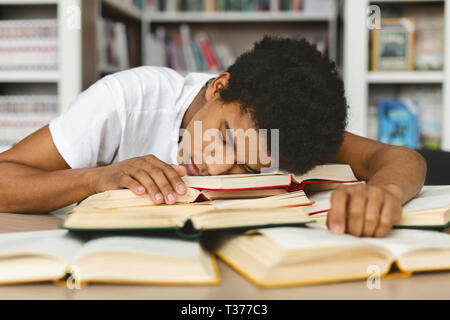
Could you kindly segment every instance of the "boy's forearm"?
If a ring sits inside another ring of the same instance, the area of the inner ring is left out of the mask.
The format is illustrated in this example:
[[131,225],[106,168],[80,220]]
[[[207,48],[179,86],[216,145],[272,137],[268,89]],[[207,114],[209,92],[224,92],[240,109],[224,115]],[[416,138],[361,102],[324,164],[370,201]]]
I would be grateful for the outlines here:
[[50,172],[11,162],[0,162],[0,212],[31,213],[38,213],[49,212],[54,210],[77,202],[93,194],[91,186],[94,178],[95,169],[73,169],[54,171]]
[[389,148],[382,148],[374,154],[369,161],[368,168],[368,184],[378,186],[388,190],[395,195],[404,203],[414,197],[422,189],[426,175],[426,163],[420,155],[412,149],[401,147]]

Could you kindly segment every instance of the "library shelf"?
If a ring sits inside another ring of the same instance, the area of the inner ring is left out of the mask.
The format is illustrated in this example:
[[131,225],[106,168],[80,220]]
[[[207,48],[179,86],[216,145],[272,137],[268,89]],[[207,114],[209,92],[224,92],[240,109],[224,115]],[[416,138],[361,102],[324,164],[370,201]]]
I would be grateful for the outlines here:
[[400,72],[383,72],[379,72],[367,72],[367,82],[371,84],[389,84],[396,83],[401,84],[416,83],[420,84],[433,83],[442,83],[446,77],[442,71],[422,71]]
[[32,71],[19,71],[13,70],[15,71],[0,71],[0,83],[7,83],[9,82],[14,83],[49,83],[58,82],[60,79],[60,75],[59,71],[44,71],[40,70]]
[[227,22],[231,23],[244,22],[289,22],[293,21],[316,22],[326,22],[334,19],[335,18],[331,15],[320,13],[291,12],[269,11],[265,12],[261,11],[261,12],[191,12],[171,12],[163,13],[147,12],[144,16],[144,20],[153,23],[180,23],[184,22],[189,23],[222,23]]

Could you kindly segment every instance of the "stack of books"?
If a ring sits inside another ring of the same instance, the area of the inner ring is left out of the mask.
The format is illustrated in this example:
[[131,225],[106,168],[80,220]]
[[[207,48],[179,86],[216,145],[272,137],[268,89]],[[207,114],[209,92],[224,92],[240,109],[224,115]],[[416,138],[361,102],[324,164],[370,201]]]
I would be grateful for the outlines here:
[[13,145],[40,128],[48,124],[51,120],[57,116],[58,112],[58,105],[57,96],[53,95],[6,95],[0,97],[0,145]]
[[[450,270],[450,234],[434,231],[395,229],[384,239],[364,239],[346,235],[333,235],[323,227],[329,205],[329,191],[322,191],[357,179],[347,165],[326,165],[317,167],[304,175],[274,174],[184,177],[189,190],[185,196],[178,196],[176,205],[154,205],[148,195],[138,196],[127,190],[114,190],[94,195],[81,202],[72,210],[62,226],[64,230],[0,235],[0,284],[40,281],[62,281],[69,278],[79,284],[96,282],[146,284],[217,284],[220,280],[215,259],[216,255],[257,285],[268,287],[366,279],[368,266],[376,266],[381,276],[390,275],[395,264],[402,276],[419,271]],[[434,227],[448,225],[450,218],[450,187],[427,191],[405,207],[407,212],[400,224],[404,227]],[[317,194],[307,197],[306,189],[322,190]]]
[[4,20],[0,21],[0,70],[56,70],[58,67],[58,27],[56,19],[43,19],[39,20]]

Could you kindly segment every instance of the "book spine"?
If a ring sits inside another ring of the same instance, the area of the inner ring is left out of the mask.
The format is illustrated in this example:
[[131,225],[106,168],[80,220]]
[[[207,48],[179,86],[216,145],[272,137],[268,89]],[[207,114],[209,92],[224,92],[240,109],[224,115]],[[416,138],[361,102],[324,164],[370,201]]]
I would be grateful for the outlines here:
[[182,42],[183,53],[184,53],[187,69],[187,71],[195,71],[197,70],[197,66],[196,64],[194,55],[191,44],[190,30],[188,25],[184,24],[180,26],[180,31]]
[[209,69],[215,71],[220,70],[220,66],[217,59],[215,55],[209,39],[206,34],[200,32],[197,36],[197,42],[202,51],[203,54],[208,64]]

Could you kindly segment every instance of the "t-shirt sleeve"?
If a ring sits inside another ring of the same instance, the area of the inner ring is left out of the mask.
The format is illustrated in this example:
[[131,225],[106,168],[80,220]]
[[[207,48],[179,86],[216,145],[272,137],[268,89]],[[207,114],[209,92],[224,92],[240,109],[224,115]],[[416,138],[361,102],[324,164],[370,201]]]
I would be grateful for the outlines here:
[[122,128],[117,107],[117,93],[113,93],[105,79],[102,79],[83,92],[70,107],[68,111],[51,121],[49,126],[53,141],[61,155],[70,167],[74,169],[81,168],[91,168],[106,164],[110,164],[113,160],[120,144],[122,133]]

